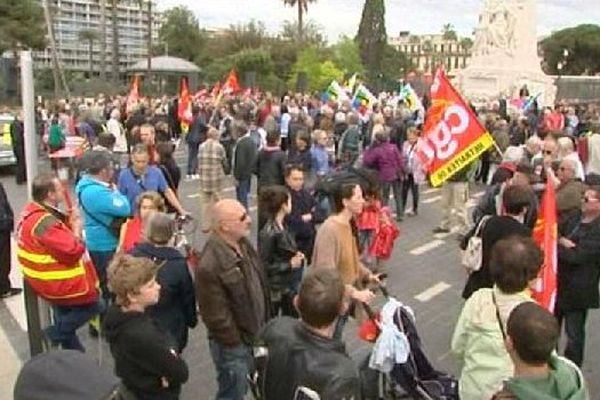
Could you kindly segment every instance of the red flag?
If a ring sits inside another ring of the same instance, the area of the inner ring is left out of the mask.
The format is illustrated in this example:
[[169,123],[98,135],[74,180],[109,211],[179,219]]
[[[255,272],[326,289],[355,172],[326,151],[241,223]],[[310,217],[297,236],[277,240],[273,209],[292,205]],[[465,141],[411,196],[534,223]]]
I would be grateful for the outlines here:
[[192,121],[191,106],[192,108],[192,100],[191,95],[189,91],[188,80],[186,76],[181,77],[179,89],[178,114],[177,114],[181,124],[182,132],[187,133],[187,132]]
[[126,112],[131,113],[135,107],[139,102],[140,97],[139,86],[139,75],[135,74],[132,79],[130,90],[127,98],[126,105]]
[[557,217],[555,191],[554,183],[551,179],[547,179],[546,189],[542,197],[540,211],[533,232],[533,240],[540,246],[544,253],[544,262],[535,287],[533,290],[533,297],[538,303],[553,313],[556,298],[557,282],[556,282],[558,258],[557,253]]
[[236,72],[232,69],[229,74],[222,88],[222,89],[225,94],[233,94],[238,92],[242,89],[241,88],[238,82],[238,78]]
[[431,88],[431,94],[432,104],[427,113],[423,131],[423,141],[417,153],[421,159],[428,167],[432,185],[438,186],[477,158],[486,150],[494,144],[492,137],[481,124],[474,113],[447,79],[442,69],[438,69]]
[[213,97],[217,97],[221,90],[221,85],[220,81],[217,81],[213,87],[211,91],[211,96]]

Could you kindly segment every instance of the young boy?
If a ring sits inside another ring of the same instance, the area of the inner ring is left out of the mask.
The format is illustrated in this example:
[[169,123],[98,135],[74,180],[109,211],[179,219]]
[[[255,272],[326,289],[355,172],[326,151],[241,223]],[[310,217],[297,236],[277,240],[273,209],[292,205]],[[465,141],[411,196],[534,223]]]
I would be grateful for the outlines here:
[[108,271],[108,285],[116,297],[116,303],[109,308],[104,321],[104,329],[115,363],[115,374],[121,378],[124,388],[131,392],[140,400],[178,400],[181,386],[188,378],[188,366],[176,351],[176,343],[159,330],[152,320],[143,310],[159,301],[160,286],[156,281],[157,266],[148,258],[138,258],[128,255],[116,255],[110,265]]
[[507,335],[505,345],[514,365],[514,376],[506,381],[502,390],[494,395],[493,400],[567,399],[576,400],[583,400],[588,398],[582,373],[576,365],[564,358],[557,356],[555,351],[560,333],[558,323],[552,314],[534,302],[526,302],[517,306],[510,314],[506,328]]

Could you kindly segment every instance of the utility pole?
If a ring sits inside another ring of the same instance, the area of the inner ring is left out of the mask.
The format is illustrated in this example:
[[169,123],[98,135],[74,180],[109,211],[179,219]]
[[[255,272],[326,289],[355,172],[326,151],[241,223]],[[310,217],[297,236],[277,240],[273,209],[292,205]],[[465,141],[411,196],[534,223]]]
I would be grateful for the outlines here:
[[[26,167],[28,194],[30,201],[32,197],[32,182],[37,173],[37,146],[35,138],[36,134],[35,129],[35,115],[33,65],[31,51],[22,50],[20,54],[22,107],[24,120],[24,138]],[[28,334],[30,349],[30,353],[32,357],[44,351],[42,329],[42,320],[40,311],[46,309],[46,316],[48,309],[44,303],[40,304],[38,297],[26,281],[24,281],[24,295],[28,329]]]

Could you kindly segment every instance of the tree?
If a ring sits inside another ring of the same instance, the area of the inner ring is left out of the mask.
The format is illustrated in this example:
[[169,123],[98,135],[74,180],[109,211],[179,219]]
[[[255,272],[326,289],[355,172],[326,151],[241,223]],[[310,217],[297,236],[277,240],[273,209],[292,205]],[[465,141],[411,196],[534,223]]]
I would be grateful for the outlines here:
[[463,37],[465,38],[461,38],[460,43],[459,41],[461,48],[462,46],[463,51],[467,52],[471,49],[473,45],[473,41],[472,39],[468,37]]
[[[564,74],[580,75],[585,74],[592,75],[600,72],[600,25],[588,24],[585,24],[574,27],[568,28],[555,32],[541,42],[542,49],[549,74],[559,74],[558,67],[559,61],[563,66],[559,73]],[[565,58],[565,50],[569,52]]]
[[268,35],[264,23],[259,21],[251,20],[250,22],[243,24],[231,25],[225,37],[225,46],[232,52],[237,52],[244,49],[253,48],[258,48],[266,44],[268,40]]
[[383,53],[387,41],[387,37],[385,25],[385,9],[384,0],[365,0],[358,32],[355,40],[356,40],[359,46],[362,61],[372,78],[380,72]]
[[46,48],[46,26],[42,6],[36,0],[2,0],[0,3],[0,55],[5,51],[9,50],[16,54],[17,50],[21,48],[40,50]]
[[283,39],[295,42],[301,42],[304,44],[320,47],[324,47],[326,44],[326,39],[322,32],[321,27],[312,21],[305,23],[302,29],[303,31],[302,38],[299,37],[297,22],[284,21],[282,27],[281,36]]
[[442,30],[443,39],[446,40],[451,40],[456,41],[458,38],[456,31],[452,23],[448,23],[443,25]]
[[199,27],[199,23],[193,12],[185,6],[179,6],[165,11],[163,18],[163,23],[160,28],[159,33],[159,41],[168,46],[169,54],[190,61],[194,61],[198,56],[206,40],[205,36],[201,31]]
[[50,47],[53,66],[54,87],[55,97],[59,97],[60,85],[61,82],[66,95],[69,97],[69,88],[58,56],[58,52],[54,34],[54,27],[52,11],[50,10],[49,0],[43,0],[42,2],[44,17],[48,33],[48,38]]
[[292,7],[296,6],[298,11],[298,18],[297,22],[298,36],[299,41],[302,42],[304,33],[303,30],[303,15],[308,9],[308,4],[311,3],[316,2],[316,0],[283,0],[285,5],[288,5]]
[[351,75],[355,73],[362,74],[364,73],[365,69],[360,56],[360,50],[357,43],[350,38],[343,36],[337,43],[332,46],[333,56],[336,64],[343,70],[346,75]]
[[382,89],[391,90],[395,90],[399,79],[403,78],[408,71],[414,67],[407,55],[393,46],[386,44],[382,58],[382,66],[380,72],[379,78],[383,86]]
[[79,40],[88,42],[89,69],[89,76],[91,80],[93,73],[93,44],[100,36],[97,31],[90,29],[83,29],[78,32],[78,36]]
[[336,66],[333,62],[329,60],[323,61],[323,58],[316,47],[307,47],[299,53],[298,58],[292,69],[287,86],[294,87],[298,73],[305,73],[307,77],[307,89],[311,91],[323,91],[333,79],[339,80],[343,79],[344,72]]

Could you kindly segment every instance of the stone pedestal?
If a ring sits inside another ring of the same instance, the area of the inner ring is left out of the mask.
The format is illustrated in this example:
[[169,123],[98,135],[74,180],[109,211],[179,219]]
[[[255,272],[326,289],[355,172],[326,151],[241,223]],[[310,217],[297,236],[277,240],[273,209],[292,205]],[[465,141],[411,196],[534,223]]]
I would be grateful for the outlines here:
[[476,30],[472,57],[468,67],[457,74],[456,82],[464,96],[475,102],[484,102],[499,98],[500,96],[517,97],[520,88],[526,84],[531,95],[541,94],[538,101],[542,104],[553,104],[556,94],[556,89],[553,78],[543,73],[540,59],[537,54],[536,17],[536,0],[485,0],[484,10],[480,16],[479,25]]

